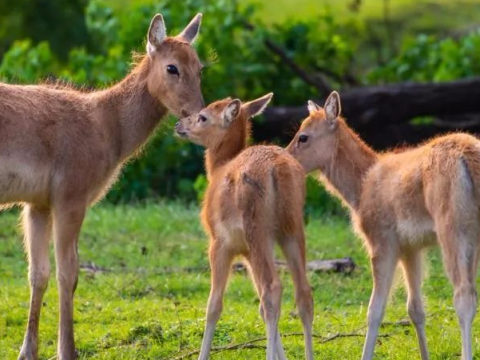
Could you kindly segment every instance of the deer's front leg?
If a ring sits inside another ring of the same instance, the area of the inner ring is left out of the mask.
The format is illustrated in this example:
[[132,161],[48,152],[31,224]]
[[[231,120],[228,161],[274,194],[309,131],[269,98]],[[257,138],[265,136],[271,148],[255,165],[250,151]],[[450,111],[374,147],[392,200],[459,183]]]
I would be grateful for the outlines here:
[[373,283],[373,289],[368,310],[368,327],[367,334],[363,350],[362,360],[371,360],[373,356],[375,344],[378,334],[379,328],[382,322],[389,293],[392,283],[393,277],[398,260],[398,255],[396,249],[380,249],[372,251],[371,260]]
[[78,239],[82,223],[84,218],[86,207],[77,205],[62,205],[54,208],[53,215],[55,254],[57,266],[57,277],[59,293],[59,304],[60,310],[59,327],[58,360],[72,360],[76,358],[76,354],[74,342],[73,319],[73,299],[75,290],[77,285],[79,268],[78,249]]
[[50,273],[49,248],[50,233],[51,227],[50,210],[37,208],[31,205],[26,205],[23,214],[23,222],[25,237],[25,247],[28,255],[29,265],[29,278],[31,293],[30,302],[30,306],[27,329],[22,347],[18,359],[21,360],[38,360],[38,334],[40,315],[43,296],[47,287]]

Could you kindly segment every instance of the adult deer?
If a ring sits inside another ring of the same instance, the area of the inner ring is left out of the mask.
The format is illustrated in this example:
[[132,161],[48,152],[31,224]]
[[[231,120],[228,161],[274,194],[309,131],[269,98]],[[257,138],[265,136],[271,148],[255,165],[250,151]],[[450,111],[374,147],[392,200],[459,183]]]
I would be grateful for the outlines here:
[[307,172],[319,169],[323,175],[322,180],[333,193],[341,198],[350,209],[357,233],[363,238],[370,256],[374,285],[368,311],[368,329],[362,359],[372,360],[376,339],[383,316],[395,269],[399,261],[402,266],[408,290],[407,310],[416,330],[422,360],[429,359],[425,331],[425,314],[421,294],[422,272],[422,249],[438,242],[443,253],[444,265],[454,288],[454,305],[459,319],[462,338],[462,360],[472,360],[471,327],[476,312],[477,296],[475,282],[479,257],[480,223],[480,141],[470,135],[458,133],[437,138],[421,146],[404,151],[378,154],[370,148],[351,130],[340,116],[340,96],[334,91],[326,101],[324,109],[310,101],[308,105],[310,115],[303,123],[288,149],[302,164]]
[[294,281],[296,299],[304,329],[307,359],[313,360],[312,347],[313,302],[305,267],[305,243],[303,221],[303,211],[305,192],[304,172],[300,164],[282,148],[275,146],[252,146],[247,148],[247,142],[250,132],[250,118],[262,112],[269,102],[273,94],[269,94],[256,100],[242,104],[240,100],[227,98],[213,103],[198,113],[183,119],[175,126],[178,135],[207,148],[205,159],[209,183],[202,209],[202,222],[210,238],[209,258],[211,269],[211,288],[207,311],[207,321],[199,360],[208,360],[215,326],[221,315],[224,292],[234,257],[243,256],[246,260],[260,299],[260,311],[267,327],[267,360],[285,359],[278,328],[281,298],[281,284],[275,269],[273,249],[276,242],[280,245],[287,260]]
[[79,267],[77,244],[80,230],[87,207],[102,198],[116,178],[123,164],[144,144],[159,122],[169,111],[178,117],[188,115],[201,109],[204,105],[200,87],[200,74],[202,66],[191,44],[199,31],[201,14],[197,15],[179,36],[167,37],[163,17],[158,13],[153,19],[148,32],[147,53],[124,80],[109,89],[93,92],[80,92],[73,89],[45,85],[31,86],[0,85],[0,156],[2,165],[0,171],[0,204],[24,204],[23,219],[25,234],[25,247],[28,253],[31,294],[28,324],[19,359],[38,360],[38,329],[42,299],[50,276],[49,243],[52,228],[57,268],[60,313],[59,326],[58,360],[70,360],[75,358],[73,323],[73,297],[77,283]]

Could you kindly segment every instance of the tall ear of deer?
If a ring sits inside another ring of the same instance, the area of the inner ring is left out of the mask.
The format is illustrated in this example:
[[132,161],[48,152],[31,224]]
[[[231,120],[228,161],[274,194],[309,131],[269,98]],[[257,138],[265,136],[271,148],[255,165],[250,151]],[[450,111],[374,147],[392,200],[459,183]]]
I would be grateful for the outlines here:
[[190,45],[199,30],[201,16],[199,13],[178,37],[168,37],[162,15],[155,15],[147,36],[147,54],[121,82],[105,90],[93,92],[81,92],[69,87],[43,85],[21,86],[0,83],[0,126],[1,130],[0,153],[2,164],[0,171],[0,204],[24,204],[23,221],[25,244],[29,262],[29,277],[31,293],[28,325],[19,357],[23,360],[38,360],[38,328],[43,296],[48,284],[50,269],[48,250],[51,234],[55,245],[60,310],[58,352],[58,360],[73,360],[75,356],[73,321],[73,296],[78,278],[79,264],[77,246],[78,238],[87,207],[102,198],[116,178],[126,160],[144,144],[162,118],[169,112],[183,117],[199,110],[204,106],[200,85],[201,64],[195,51]]
[[267,326],[267,360],[285,359],[278,327],[281,299],[281,284],[275,268],[273,250],[275,242],[279,244],[288,262],[294,283],[297,304],[304,329],[306,358],[313,360],[312,342],[313,301],[305,267],[305,244],[303,218],[303,209],[305,193],[304,171],[299,163],[283,149],[276,146],[247,146],[247,139],[249,135],[250,117],[260,114],[270,101],[273,93],[242,105],[239,99],[224,99],[211,104],[197,114],[183,119],[176,125],[177,134],[206,147],[206,166],[209,182],[202,210],[202,221],[210,239],[209,259],[212,273],[211,290],[208,302],[206,326],[199,359],[208,360],[215,327],[221,315],[224,294],[234,256],[243,256],[248,263],[260,300],[260,313]]
[[422,360],[429,360],[425,330],[425,314],[421,291],[423,248],[438,243],[443,254],[445,269],[454,287],[454,306],[459,320],[462,340],[462,360],[472,360],[472,325],[477,305],[476,279],[480,250],[480,140],[468,134],[456,133],[437,138],[421,146],[400,152],[378,154],[364,143],[347,125],[340,115],[340,97],[333,92],[322,109],[309,103],[310,115],[302,124],[300,129],[287,149],[299,160],[307,171],[319,169],[323,172],[323,180],[334,195],[340,197],[351,212],[355,230],[363,239],[370,256],[374,284],[368,311],[368,329],[363,351],[362,360],[372,360],[377,336],[382,320],[395,269],[401,263],[408,291],[407,309],[411,320],[415,327]]

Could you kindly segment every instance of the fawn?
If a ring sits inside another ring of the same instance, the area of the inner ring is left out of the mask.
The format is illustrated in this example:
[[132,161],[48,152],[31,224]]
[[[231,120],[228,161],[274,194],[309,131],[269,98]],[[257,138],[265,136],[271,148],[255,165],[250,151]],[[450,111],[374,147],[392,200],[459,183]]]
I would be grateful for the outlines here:
[[472,360],[471,328],[476,311],[477,297],[475,284],[478,261],[480,232],[480,141],[470,135],[459,133],[436,138],[418,147],[398,153],[377,153],[369,147],[351,130],[340,116],[341,108],[339,93],[333,92],[326,101],[324,109],[310,101],[308,107],[310,114],[287,149],[304,167],[307,173],[319,169],[322,174],[322,180],[333,193],[341,198],[350,210],[356,231],[363,239],[370,256],[373,276],[373,289],[368,311],[368,329],[362,359],[367,360],[372,359],[376,339],[383,316],[395,269],[399,260],[402,266],[408,290],[407,310],[416,330],[422,360],[429,359],[425,331],[425,315],[421,292],[422,276],[422,250],[427,246],[438,243],[442,250],[445,268],[454,288],[454,304],[460,324],[462,339],[462,360]]
[[24,204],[23,221],[25,236],[25,247],[28,254],[31,295],[27,329],[19,359],[38,360],[38,329],[42,300],[50,276],[49,245],[52,229],[54,241],[60,306],[58,360],[70,360],[75,358],[73,323],[73,296],[77,285],[79,266],[77,246],[80,229],[88,206],[101,199],[116,178],[124,162],[141,148],[160,121],[169,111],[179,117],[199,111],[204,105],[200,87],[201,64],[195,51],[190,44],[198,33],[202,14],[197,15],[179,36],[167,37],[163,17],[158,13],[153,19],[148,32],[147,53],[124,80],[108,89],[94,92],[80,92],[70,88],[46,85],[24,86],[0,84],[0,154],[2,165],[0,172],[1,204]]
[[206,148],[205,163],[209,183],[203,204],[201,218],[210,239],[209,256],[211,271],[211,289],[208,302],[206,326],[199,359],[208,360],[215,326],[221,315],[224,293],[233,259],[237,256],[243,256],[246,260],[260,299],[260,313],[267,326],[267,360],[286,359],[278,330],[281,296],[281,284],[275,268],[273,251],[275,241],[279,244],[287,260],[295,285],[295,296],[304,330],[307,360],[313,359],[312,346],[313,301],[306,273],[303,211],[305,192],[304,172],[300,164],[282,148],[275,146],[247,146],[250,130],[250,118],[261,113],[274,95],[268,94],[261,98],[242,104],[240,100],[228,98],[214,102],[199,112],[181,120],[175,127],[178,135]]

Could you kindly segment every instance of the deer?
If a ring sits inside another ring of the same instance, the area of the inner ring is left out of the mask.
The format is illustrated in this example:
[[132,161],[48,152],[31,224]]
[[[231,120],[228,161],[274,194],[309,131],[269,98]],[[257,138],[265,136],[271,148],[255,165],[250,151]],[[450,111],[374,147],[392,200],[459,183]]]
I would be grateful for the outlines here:
[[350,212],[355,232],[362,238],[370,257],[373,280],[373,289],[368,309],[368,327],[362,356],[363,360],[372,360],[376,340],[383,317],[394,273],[398,263],[402,266],[407,290],[407,311],[415,329],[422,360],[429,360],[425,330],[425,312],[422,299],[423,253],[425,248],[437,244],[442,252],[444,266],[454,290],[453,300],[460,326],[462,341],[462,360],[472,360],[472,323],[476,313],[477,295],[475,283],[479,257],[480,219],[480,140],[466,133],[453,133],[435,138],[421,145],[401,151],[378,153],[364,143],[342,118],[340,96],[333,91],[327,99],[323,108],[312,101],[308,102],[309,115],[303,122],[287,149],[303,166],[307,173],[320,169],[320,179],[333,194],[341,199]]
[[266,325],[267,339],[266,360],[286,359],[278,328],[282,290],[281,282],[276,271],[273,251],[275,243],[279,244],[286,258],[295,286],[295,296],[300,318],[303,324],[307,360],[313,360],[312,342],[313,300],[306,273],[303,210],[305,194],[305,176],[302,166],[284,149],[277,146],[260,145],[247,147],[251,125],[249,119],[260,114],[269,103],[274,94],[270,93],[260,98],[244,103],[237,99],[228,98],[214,102],[199,112],[180,120],[174,128],[178,136],[206,148],[205,163],[208,183],[201,211],[201,221],[209,237],[209,260],[211,271],[211,286],[206,315],[206,323],[199,360],[208,360],[215,327],[221,315],[223,304],[223,298],[233,260],[239,256],[245,259],[260,300],[260,314]]
[[116,179],[124,163],[141,149],[161,120],[169,113],[180,118],[200,110],[204,105],[200,84],[202,65],[192,45],[199,31],[202,15],[198,13],[179,35],[168,38],[162,14],[153,16],[148,32],[146,52],[123,80],[109,88],[95,91],[78,91],[72,87],[43,84],[35,85],[15,85],[0,83],[0,157],[2,165],[0,171],[0,203],[6,206],[17,204],[23,207],[24,242],[29,264],[30,304],[27,328],[18,360],[38,360],[38,332],[42,299],[47,287],[50,274],[49,251],[50,239],[53,235],[59,296],[58,360],[71,360],[76,357],[73,323],[73,299],[79,274],[78,240],[86,210],[102,198]]

